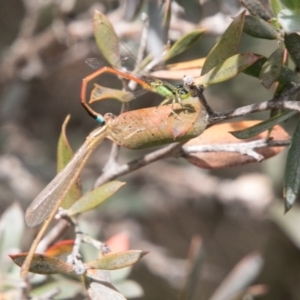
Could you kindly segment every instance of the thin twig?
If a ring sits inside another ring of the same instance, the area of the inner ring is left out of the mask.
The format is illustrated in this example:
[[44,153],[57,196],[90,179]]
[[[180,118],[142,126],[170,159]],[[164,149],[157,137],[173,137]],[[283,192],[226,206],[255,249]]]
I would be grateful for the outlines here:
[[130,162],[126,164],[120,165],[115,164],[114,168],[108,169],[104,169],[102,174],[97,180],[94,186],[95,188],[101,185],[122,175],[128,174],[145,166],[149,164],[167,157],[171,157],[173,152],[177,152],[176,149],[182,145],[179,143],[174,143],[163,148],[152,152]]
[[284,109],[291,110],[300,111],[300,101],[289,101],[296,93],[300,91],[300,84],[294,85],[294,87],[287,91],[274,97],[274,98],[268,101],[262,102],[261,103],[248,105],[240,108],[219,113],[215,111],[212,116],[209,118],[209,122],[211,125],[216,123],[222,121],[238,117],[244,116],[252,113],[264,111],[272,109]]
[[260,154],[253,150],[256,149],[270,147],[281,147],[290,145],[290,140],[273,140],[259,139],[261,140],[250,141],[252,142],[238,143],[221,144],[205,145],[198,145],[192,146],[190,145],[182,147],[182,151],[183,156],[186,154],[193,153],[216,152],[229,152],[238,153],[252,157],[257,161],[261,161],[265,158]]
[[82,241],[82,237],[83,235],[81,231],[80,230],[77,220],[75,218],[71,218],[73,225],[74,223],[75,235],[76,235],[72,252],[68,257],[67,259],[67,263],[72,264],[74,268],[74,272],[78,275],[84,274],[84,273],[86,270],[83,263],[81,254],[80,253],[80,248]]
[[90,236],[85,234],[82,234],[82,242],[89,244],[93,246],[98,250],[100,251],[102,255],[106,254],[110,252],[111,252],[110,248],[104,243],[97,240],[96,240]]
[[97,187],[109,181],[130,173],[141,168],[159,160],[169,157],[179,157],[183,156],[188,153],[213,152],[234,152],[239,153],[250,156],[259,161],[260,161],[264,158],[261,155],[255,152],[254,149],[268,147],[280,147],[289,145],[290,141],[288,140],[284,141],[268,140],[262,139],[260,140],[242,143],[226,144],[205,145],[193,146],[185,146],[180,143],[175,143],[161,149],[152,152],[132,161],[122,165],[115,165],[114,169],[105,170],[97,180],[94,187]]

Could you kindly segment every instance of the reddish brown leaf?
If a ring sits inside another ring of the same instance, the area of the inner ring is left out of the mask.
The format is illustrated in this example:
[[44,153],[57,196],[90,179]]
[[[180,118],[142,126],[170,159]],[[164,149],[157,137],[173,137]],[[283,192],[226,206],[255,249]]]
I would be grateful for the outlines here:
[[68,253],[71,253],[72,249],[74,245],[74,240],[63,240],[53,245],[52,247],[48,248],[45,254],[49,256],[57,256]]
[[[262,121],[255,120],[257,121],[250,121],[234,122],[216,125],[207,129],[202,135],[187,142],[185,145],[205,145],[237,143],[244,143],[244,142],[257,140],[267,136],[267,132],[262,133],[250,139],[242,140],[236,138],[229,133],[231,131],[241,130],[250,127]],[[210,169],[216,169],[251,163],[256,162],[256,160],[249,156],[237,153],[223,152],[214,152],[210,153],[193,153],[184,156],[191,163],[201,168]],[[271,147],[258,149],[256,151],[265,157],[265,159],[269,158],[281,152],[284,147]],[[278,125],[272,130],[271,136],[276,140],[284,140],[289,139],[289,135],[285,132],[283,128]]]
[[206,127],[207,123],[206,117],[206,113],[202,108],[198,98],[190,98],[182,101],[182,104],[177,103],[125,112],[117,117],[113,118],[108,113],[105,117],[109,128],[109,138],[119,145],[131,149],[138,149],[161,145],[181,141],[185,141],[201,134]]
[[106,243],[112,251],[113,252],[124,251],[129,249],[129,237],[128,233],[124,232],[122,232],[113,236],[108,240],[107,239]]

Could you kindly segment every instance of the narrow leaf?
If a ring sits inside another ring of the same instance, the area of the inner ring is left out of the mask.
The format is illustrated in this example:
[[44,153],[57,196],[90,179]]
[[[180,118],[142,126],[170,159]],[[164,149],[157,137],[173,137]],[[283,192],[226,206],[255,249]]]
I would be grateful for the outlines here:
[[164,33],[168,33],[169,32],[171,19],[172,13],[172,2],[170,1],[165,1],[164,4],[164,10],[162,22],[162,28]]
[[245,6],[252,15],[257,16],[267,21],[271,19],[271,17],[267,10],[263,7],[262,3],[258,0],[241,0],[240,2]]
[[67,212],[69,216],[72,216],[92,209],[96,207],[102,203],[107,199],[113,195],[120,188],[126,183],[122,182],[116,181],[111,181],[98,188],[97,188],[92,191],[88,193],[87,193],[76,202],[73,205]]
[[[72,158],[74,153],[73,152],[68,141],[66,134],[66,127],[70,119],[70,115],[68,115],[65,120],[62,126],[62,130],[59,139],[57,149],[57,172],[59,173],[69,162]],[[61,207],[65,208],[66,209],[70,207],[81,195],[81,184],[79,176],[78,178],[72,186],[67,194],[62,201]]]
[[276,18],[278,14],[284,7],[281,2],[280,0],[269,0],[269,3],[273,13]]
[[202,35],[205,31],[206,30],[195,30],[188,33],[183,36],[178,40],[177,40],[167,53],[165,57],[164,56],[164,60],[167,60],[185,51],[191,47],[195,42],[197,42]]
[[201,238],[198,236],[194,236],[191,243],[187,260],[188,264],[186,280],[184,288],[181,293],[181,299],[196,299],[195,295],[197,291],[203,270],[204,258],[204,249]]
[[201,58],[197,59],[183,62],[180,62],[172,64],[167,64],[166,67],[169,70],[180,70],[187,69],[198,68],[202,68],[204,64],[205,60],[205,58]]
[[[288,86],[291,82],[295,82],[295,83],[299,82],[299,78],[297,74],[295,72],[284,66],[283,65],[278,80],[281,84],[288,84]],[[243,71],[246,74],[258,78],[261,71],[262,67],[267,60],[267,58],[263,57],[260,58],[260,59],[253,63],[253,64]]]
[[258,17],[250,15],[247,15],[245,19],[244,28],[243,26],[243,31],[249,35],[258,38],[272,40],[277,39],[280,37],[279,33],[268,23],[262,19]]
[[300,184],[300,157],[299,153],[300,149],[300,121],[299,121],[293,135],[288,153],[287,161],[285,170],[284,181],[284,186],[285,208],[285,212],[289,211],[296,200],[299,194]]
[[[68,264],[61,260],[57,258],[45,255],[46,254],[39,254],[35,253],[32,259],[30,266],[29,271],[33,273],[49,275],[52,274],[68,274],[73,273],[73,266],[70,264]],[[21,267],[26,258],[26,257],[28,253],[21,253],[14,255],[10,255],[11,259],[15,262],[14,263]]]
[[128,250],[130,251],[126,251],[113,253],[108,254],[101,258],[90,262],[85,264],[85,267],[88,269],[114,270],[119,269],[133,265],[135,263],[148,253],[149,252],[138,250]]
[[159,70],[152,72],[151,73],[152,76],[157,77],[161,79],[172,80],[182,81],[182,78],[187,74],[192,77],[195,78],[199,76],[201,69],[202,68],[192,68],[194,69],[170,70]]
[[195,79],[195,84],[200,84],[206,87],[212,84],[219,83],[225,81],[234,77],[260,59],[260,56],[250,53],[240,53],[242,54],[237,54],[227,59],[223,62],[218,65],[204,75],[200,77]]
[[214,300],[233,299],[232,296],[240,292],[247,287],[257,278],[261,271],[263,267],[264,263],[263,259],[261,255],[257,253],[251,253],[238,262],[238,263],[231,271],[219,286],[210,298],[210,300]]
[[266,61],[262,67],[259,77],[260,81],[264,87],[269,88],[270,88],[273,83],[277,81],[280,75],[282,69],[283,63],[284,48],[283,46],[279,46],[270,56],[267,61]]
[[66,133],[66,128],[68,123],[70,119],[70,115],[68,115],[64,121],[58,143],[57,150],[57,173],[58,173],[66,166],[73,156],[73,152],[67,138]]
[[263,121],[257,124],[246,129],[241,130],[232,132],[230,132],[233,136],[239,139],[247,139],[255,136],[263,132],[272,128],[276,125],[290,118],[299,112],[293,111],[288,111],[283,113],[282,113],[271,118],[265,121]]
[[297,0],[281,0],[282,4],[288,8],[293,11],[299,10],[300,6],[299,5],[299,1]]
[[243,73],[244,73],[251,76],[256,77],[258,78],[261,71],[262,67],[267,60],[267,58],[265,57],[261,57],[260,59],[253,63],[253,64],[243,71]]
[[99,11],[96,10],[94,14],[94,33],[97,45],[100,51],[103,56],[110,64],[114,66],[121,67],[120,51],[119,44],[119,40],[117,35],[112,25],[106,16]]
[[208,55],[205,62],[202,70],[201,75],[204,75],[216,66],[223,62],[230,57],[237,53],[238,47],[240,42],[245,16],[246,11],[244,11],[237,17],[233,21],[221,37],[217,44],[213,48]]
[[298,68],[300,68],[300,35],[297,33],[293,33],[289,34],[285,34],[284,40],[285,44],[286,47],[293,60]]

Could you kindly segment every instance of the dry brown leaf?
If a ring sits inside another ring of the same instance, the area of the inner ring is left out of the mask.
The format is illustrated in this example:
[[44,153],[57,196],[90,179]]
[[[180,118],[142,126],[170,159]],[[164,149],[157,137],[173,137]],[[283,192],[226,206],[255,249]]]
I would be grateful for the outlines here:
[[[246,121],[226,123],[213,126],[204,131],[201,135],[187,142],[184,146],[209,145],[218,144],[243,143],[264,138],[267,136],[267,131],[260,134],[250,139],[242,140],[236,138],[228,132],[245,129],[258,123],[262,120],[254,120],[252,121]],[[212,152],[208,153],[192,153],[184,156],[189,162],[201,168],[208,169],[216,169],[240,165],[257,162],[253,157],[237,153],[225,152]],[[269,147],[267,148],[261,148],[256,150],[259,154],[263,155],[266,159],[276,155],[282,151],[285,147]],[[281,126],[276,125],[272,131],[271,136],[274,140],[285,140],[291,138]]]

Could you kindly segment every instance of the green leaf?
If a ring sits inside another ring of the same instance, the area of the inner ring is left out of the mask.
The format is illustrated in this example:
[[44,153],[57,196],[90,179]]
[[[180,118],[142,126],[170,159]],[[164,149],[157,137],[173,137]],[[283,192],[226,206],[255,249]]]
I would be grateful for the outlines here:
[[[112,98],[124,103],[129,102],[136,98],[136,95],[128,91],[110,88],[105,87],[97,84],[94,84],[94,89],[92,90],[91,97],[88,103],[92,103],[97,101],[104,100],[110,98]],[[141,90],[141,92],[145,93],[145,90]]]
[[262,67],[259,77],[260,81],[264,87],[269,88],[270,88],[273,83],[277,81],[280,75],[282,69],[283,63],[284,48],[281,44],[270,56],[267,60]]
[[[62,126],[62,130],[59,139],[57,149],[57,172],[60,172],[69,162],[72,158],[73,156],[73,152],[69,144],[66,134],[66,127],[69,121],[70,117],[70,115],[68,115],[65,120]],[[81,184],[79,176],[76,181],[72,186],[62,201],[62,202],[61,206],[66,209],[72,206],[74,204],[73,203],[77,201],[81,195],[82,191],[81,190]]]
[[296,128],[292,138],[288,153],[287,161],[285,170],[284,179],[284,186],[285,208],[285,212],[289,211],[296,200],[299,194],[300,182],[300,154],[299,156],[300,148],[300,121],[299,121]]
[[261,57],[250,53],[240,53],[242,54],[237,54],[229,58],[215,67],[210,71],[204,75],[195,79],[195,84],[199,85],[200,84],[206,87],[212,84],[219,83],[225,81],[234,77],[257,61]]
[[21,248],[21,243],[24,236],[24,214],[19,204],[13,203],[5,210],[1,216],[0,221],[0,262],[1,268],[0,273],[2,277],[4,274],[9,275],[5,272],[11,271],[11,263],[8,258],[8,254],[13,251],[15,252],[16,250]]
[[168,1],[165,1],[164,4],[164,11],[162,23],[162,28],[164,33],[168,33],[169,32],[171,19],[172,13],[172,2]]
[[[44,254],[39,254],[35,253],[33,257],[30,266],[29,271],[33,273],[50,275],[53,274],[68,274],[73,273],[73,265],[65,263],[65,262],[55,257],[48,256]],[[21,267],[23,264],[28,254],[29,253],[18,253],[20,254],[10,255],[11,259],[19,266]]]
[[297,33],[293,33],[289,34],[285,34],[284,40],[285,44],[286,47],[293,60],[298,68],[300,68],[300,35]]
[[[282,66],[281,72],[279,77],[278,80],[281,84],[286,85],[291,85],[291,83],[297,83],[299,82],[299,78],[297,74],[295,72],[284,66]],[[253,64],[243,71],[246,74],[258,78],[260,74],[262,67],[268,59],[264,57],[261,57],[260,59],[253,63]]]
[[94,34],[98,48],[103,56],[110,64],[114,66],[121,67],[121,65],[119,39],[112,25],[105,15],[100,12],[96,10],[94,14]]
[[273,13],[276,18],[278,14],[284,7],[281,2],[280,0],[269,0],[269,3]]
[[248,10],[251,14],[252,15],[260,17],[260,18],[265,20],[267,21],[272,18],[271,17],[267,10],[265,9],[259,0],[242,0],[241,2]]
[[298,10],[299,12],[300,6],[299,0],[280,0],[282,4],[288,8],[289,9],[293,11],[297,11]]
[[248,75],[258,78],[261,71],[262,67],[267,60],[267,58],[266,57],[262,57],[246,69],[243,72]]
[[138,250],[127,250],[129,251],[124,251],[120,252],[112,253],[106,255],[101,258],[85,264],[85,267],[88,269],[114,270],[119,269],[133,265],[135,263],[148,253],[149,252]]
[[[141,285],[134,281],[129,279],[128,279],[117,282],[112,281],[116,289],[121,292],[121,294],[130,299],[133,298],[141,298],[144,296],[144,292],[142,287],[141,286]],[[120,270],[117,270],[112,273],[114,273]]]
[[164,56],[164,60],[167,60],[185,51],[191,47],[195,42],[197,42],[202,35],[205,31],[206,30],[195,30],[188,33],[183,36],[178,40],[177,40],[167,53],[165,57]]
[[270,129],[276,125],[290,118],[299,112],[293,111],[288,111],[275,116],[256,125],[250,127],[246,129],[232,132],[230,132],[233,136],[239,139],[247,139],[255,136],[265,131]]
[[97,299],[122,300],[128,300],[117,290],[116,290],[114,286],[108,282],[101,280],[103,281],[95,281],[88,284],[87,292],[89,296],[90,299]]
[[204,65],[202,69],[201,75],[204,75],[216,66],[223,62],[230,57],[237,53],[238,47],[240,42],[245,16],[246,11],[243,11],[238,17],[234,19],[230,25],[221,37],[220,39],[210,52],[207,57],[205,61]]
[[[0,254],[9,249],[14,248],[20,248],[21,244],[22,237],[24,233],[24,224],[23,220],[24,218],[24,214],[21,208],[18,203],[12,203],[2,214],[0,220]],[[13,224],[15,226],[10,226]]]
[[283,29],[287,34],[300,31],[300,12],[295,12],[288,9],[283,9],[278,15],[278,20],[281,25]]
[[66,127],[70,119],[70,115],[68,115],[64,121],[63,125],[62,126],[62,130],[59,139],[57,149],[57,173],[59,173],[68,163],[72,158],[74,153],[73,152],[67,138],[66,133]]
[[257,38],[266,39],[270,40],[279,39],[280,36],[278,32],[268,23],[262,19],[258,17],[250,15],[247,15],[245,19],[244,28],[243,26],[243,31],[249,35]]
[[73,280],[64,278],[61,276],[57,277],[55,281],[55,278],[50,278],[54,281],[41,284],[33,289],[30,293],[30,299],[38,299],[45,298],[44,295],[51,295],[54,291],[58,289],[59,291],[59,295],[55,297],[51,298],[52,299],[77,299],[76,296],[82,292],[82,283],[78,281]]
[[102,186],[97,188],[81,197],[78,201],[73,204],[73,205],[67,212],[68,215],[71,216],[90,210],[96,207],[102,203],[107,199],[117,192],[119,188],[120,188],[125,184],[124,182],[116,181],[112,181],[107,183]]

